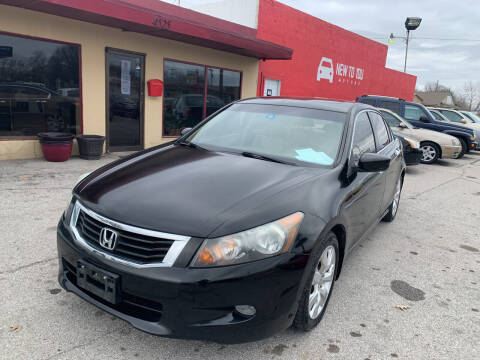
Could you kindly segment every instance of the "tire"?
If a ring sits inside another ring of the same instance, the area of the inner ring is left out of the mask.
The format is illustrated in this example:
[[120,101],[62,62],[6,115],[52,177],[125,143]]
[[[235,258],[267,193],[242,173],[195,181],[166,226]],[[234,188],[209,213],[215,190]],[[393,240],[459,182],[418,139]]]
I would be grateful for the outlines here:
[[[338,239],[334,233],[330,232],[313,251],[311,256],[312,258],[307,270],[309,275],[302,293],[298,309],[293,324],[294,327],[300,330],[309,331],[315,327],[322,319],[328,305],[338,271],[340,251],[339,253]],[[312,303],[310,303],[310,297],[315,293],[318,295],[312,297]],[[327,265],[322,267],[322,262]],[[319,304],[316,307],[311,305]]]
[[382,221],[387,222],[392,222],[395,218],[398,211],[399,204],[401,195],[402,185],[403,187],[402,178],[400,177],[397,182],[396,186],[393,200],[388,209],[388,213],[382,218]]
[[462,147],[462,151],[460,153],[457,158],[458,159],[462,158],[467,151],[468,151],[468,147],[466,141],[462,138],[459,137],[457,138],[460,142]]
[[420,146],[420,150],[421,149],[423,153],[420,162],[424,164],[431,164],[435,163],[438,159],[440,155],[440,150],[437,144],[436,144],[432,142],[422,142]]

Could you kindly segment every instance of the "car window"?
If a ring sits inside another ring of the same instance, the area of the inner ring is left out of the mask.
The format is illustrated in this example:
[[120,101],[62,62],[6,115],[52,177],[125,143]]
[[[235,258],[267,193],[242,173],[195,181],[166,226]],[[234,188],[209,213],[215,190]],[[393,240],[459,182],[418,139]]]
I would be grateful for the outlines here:
[[379,107],[383,108],[388,109],[398,114],[400,114],[401,107],[399,102],[387,101],[381,101],[379,105]]
[[384,119],[385,119],[389,126],[395,127],[399,127],[401,123],[401,121],[391,114],[385,111],[381,111],[381,113]]
[[419,121],[421,117],[425,115],[418,106],[410,105],[405,104],[405,113],[404,118],[408,120]]
[[376,102],[376,99],[366,98],[361,98],[360,97],[359,102],[367,104],[373,106],[375,106]]
[[324,61],[319,64],[323,67],[331,68],[332,67],[330,62],[326,61]]
[[355,158],[359,158],[363,153],[375,153],[376,151],[374,136],[372,128],[368,117],[366,112],[361,112],[357,117],[355,123],[354,129],[354,133],[352,145],[352,154]]
[[439,111],[451,121],[456,122],[462,122],[463,117],[460,115],[452,111],[440,110]]
[[11,98],[13,93],[13,87],[9,86],[0,86],[0,97],[2,97]]
[[388,128],[383,119],[379,114],[372,112],[368,112],[368,115],[371,121],[375,139],[377,152],[381,150],[390,143],[390,137]]
[[433,116],[434,116],[436,120],[441,121],[445,121],[445,120],[440,114],[435,111],[430,111]]
[[337,156],[340,146],[346,117],[345,113],[315,109],[295,107],[257,104],[234,104],[212,118],[188,137],[188,141],[211,150],[222,151],[241,154],[245,152],[253,153],[276,158],[300,164],[307,163],[329,166],[333,164]]

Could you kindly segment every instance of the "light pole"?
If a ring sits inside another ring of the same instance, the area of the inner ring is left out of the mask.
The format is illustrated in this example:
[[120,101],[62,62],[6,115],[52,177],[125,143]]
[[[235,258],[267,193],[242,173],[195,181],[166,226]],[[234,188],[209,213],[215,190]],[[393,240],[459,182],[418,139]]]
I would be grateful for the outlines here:
[[408,54],[409,34],[411,30],[414,30],[418,28],[422,20],[421,18],[417,17],[407,17],[406,21],[405,22],[405,27],[407,31],[407,36],[405,37],[400,37],[394,36],[392,32],[390,36],[389,42],[392,43],[394,38],[401,38],[405,40],[406,42],[405,58],[404,65],[404,72],[406,72],[407,58]]

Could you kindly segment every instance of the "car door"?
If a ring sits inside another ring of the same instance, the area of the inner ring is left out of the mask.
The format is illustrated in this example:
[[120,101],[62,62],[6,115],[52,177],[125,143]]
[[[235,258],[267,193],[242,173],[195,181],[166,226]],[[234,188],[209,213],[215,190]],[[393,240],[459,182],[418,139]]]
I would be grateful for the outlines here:
[[40,132],[44,131],[48,128],[47,123],[47,112],[46,114],[47,103],[50,97],[48,92],[34,87],[21,85],[16,87],[12,104],[13,120],[13,127],[15,131],[20,131],[25,135],[35,135]]
[[381,115],[376,112],[370,111],[368,113],[373,129],[375,139],[377,152],[390,158],[390,164],[388,170],[385,171],[385,189],[381,206],[381,212],[389,206],[392,201],[396,186],[402,166],[402,151],[397,141],[395,141],[388,126],[383,119]]
[[415,126],[419,127],[433,130],[437,130],[435,124],[430,123],[429,117],[421,107],[411,104],[405,104],[405,113],[403,117],[410,122]]
[[354,123],[354,130],[350,152],[349,167],[355,171],[352,182],[348,185],[347,196],[345,202],[344,212],[349,223],[349,231],[352,241],[350,242],[353,246],[361,237],[376,221],[380,215],[380,208],[383,198],[385,187],[385,176],[384,172],[355,172],[360,156],[365,153],[376,153],[376,148],[373,130],[366,111],[362,111],[357,116]]
[[385,100],[380,100],[378,107],[382,108],[387,109],[399,115],[400,115],[401,111],[401,105],[399,101]]

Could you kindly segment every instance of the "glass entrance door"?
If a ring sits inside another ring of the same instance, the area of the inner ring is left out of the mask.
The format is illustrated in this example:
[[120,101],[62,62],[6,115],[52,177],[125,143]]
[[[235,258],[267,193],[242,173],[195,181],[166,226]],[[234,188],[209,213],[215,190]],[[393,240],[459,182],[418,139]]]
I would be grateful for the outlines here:
[[119,50],[107,49],[106,55],[107,57],[107,95],[107,146],[109,151],[120,151],[139,150],[143,149],[143,136],[144,120],[143,116],[144,102],[144,71],[145,55],[126,51]]

